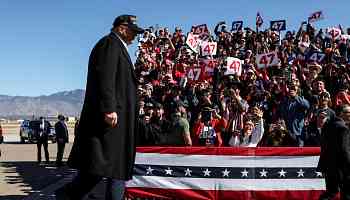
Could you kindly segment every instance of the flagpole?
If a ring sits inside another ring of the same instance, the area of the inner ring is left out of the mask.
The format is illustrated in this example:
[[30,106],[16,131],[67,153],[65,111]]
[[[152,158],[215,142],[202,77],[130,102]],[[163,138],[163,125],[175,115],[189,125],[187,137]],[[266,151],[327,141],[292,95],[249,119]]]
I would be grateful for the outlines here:
[[279,45],[281,45],[281,30],[279,30]]
[[259,14],[260,16],[259,11],[256,16],[256,33],[258,34],[259,29],[257,21],[258,15]]

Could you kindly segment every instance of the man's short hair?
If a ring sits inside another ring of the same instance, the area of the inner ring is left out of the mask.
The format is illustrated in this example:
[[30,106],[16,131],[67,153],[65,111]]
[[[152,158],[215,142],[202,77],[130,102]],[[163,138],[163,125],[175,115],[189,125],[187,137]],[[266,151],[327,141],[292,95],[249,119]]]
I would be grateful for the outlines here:
[[58,114],[58,119],[61,120],[65,120],[65,117],[64,116],[60,114],[59,116]]

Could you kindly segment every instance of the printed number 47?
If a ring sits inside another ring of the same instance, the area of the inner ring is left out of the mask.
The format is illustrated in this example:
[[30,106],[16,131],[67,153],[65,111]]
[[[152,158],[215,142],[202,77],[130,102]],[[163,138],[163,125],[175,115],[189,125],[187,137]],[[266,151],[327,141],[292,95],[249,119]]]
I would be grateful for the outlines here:
[[310,60],[314,61],[321,62],[325,56],[324,54],[314,53],[310,58]]
[[207,52],[207,54],[211,55],[213,52],[215,48],[215,44],[209,44],[205,46],[203,50],[203,51]]
[[194,39],[190,38],[189,41],[189,43],[192,45],[190,46],[195,46],[196,45],[196,41]]
[[233,61],[230,65],[230,69],[234,70],[236,73],[238,71],[241,63],[238,61]]
[[281,30],[284,23],[285,22],[276,22],[274,23],[272,28],[275,30]]
[[233,26],[234,31],[235,30],[237,30],[241,29],[241,24],[239,23],[235,23]]
[[188,76],[189,79],[194,80],[199,80],[199,77],[201,73],[201,69],[199,68],[193,68],[195,69],[190,69],[187,76]]
[[274,53],[270,53],[272,54],[263,55],[260,60],[259,64],[263,64],[267,65],[268,64],[272,64],[273,61],[275,57],[275,54]]

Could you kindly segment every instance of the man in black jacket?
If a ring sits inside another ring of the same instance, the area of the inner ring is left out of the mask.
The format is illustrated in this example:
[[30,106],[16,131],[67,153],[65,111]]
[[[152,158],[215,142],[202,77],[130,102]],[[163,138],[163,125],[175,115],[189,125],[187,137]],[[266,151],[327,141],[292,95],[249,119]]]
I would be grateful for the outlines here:
[[55,129],[57,145],[57,149],[56,164],[57,167],[61,167],[63,165],[62,160],[64,152],[65,146],[65,144],[69,142],[69,139],[67,126],[65,122],[65,118],[63,115],[59,115],[58,118],[59,121],[55,124]]
[[107,178],[106,200],[118,200],[123,198],[125,181],[130,180],[132,176],[136,152],[135,143],[136,128],[138,108],[137,107],[137,80],[132,62],[129,55],[127,46],[130,45],[137,35],[144,31],[136,25],[136,16],[128,15],[121,15],[115,19],[111,33],[103,38],[96,44],[91,53],[89,61],[86,91],[84,103],[78,127],[78,133],[73,145],[67,164],[73,168],[78,169],[78,174],[70,184],[56,191],[56,199],[66,199],[81,200],[97,184],[104,178]]
[[170,132],[171,124],[169,121],[164,118],[164,113],[163,106],[159,103],[155,103],[154,108],[153,116],[151,117],[149,125],[149,131],[150,135],[153,139],[153,143],[152,144],[156,146],[163,145],[164,145],[166,140],[167,134],[168,133]]
[[49,164],[49,160],[48,141],[48,134],[50,130],[51,125],[50,124],[44,117],[40,117],[40,119],[39,120],[31,121],[35,137],[36,137],[37,143],[37,161],[39,165],[41,162],[41,148],[43,145],[45,156],[46,164]]
[[341,198],[343,200],[350,200],[350,132],[349,128],[350,116],[350,105],[344,105],[340,110],[339,114],[340,118],[336,117],[331,118],[326,121],[322,129],[321,142],[321,152],[319,161],[318,165],[318,169],[323,173],[325,177],[326,187],[326,191],[320,196],[319,200],[332,200],[340,190]]

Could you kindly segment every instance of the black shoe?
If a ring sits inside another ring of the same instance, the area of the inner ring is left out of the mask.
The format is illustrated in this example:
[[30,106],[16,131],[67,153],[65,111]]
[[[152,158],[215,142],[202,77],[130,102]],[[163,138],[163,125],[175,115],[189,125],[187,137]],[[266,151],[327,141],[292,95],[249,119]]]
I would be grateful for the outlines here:
[[54,192],[55,196],[55,199],[58,200],[72,200],[68,195],[66,189],[66,187],[64,186],[58,189]]

